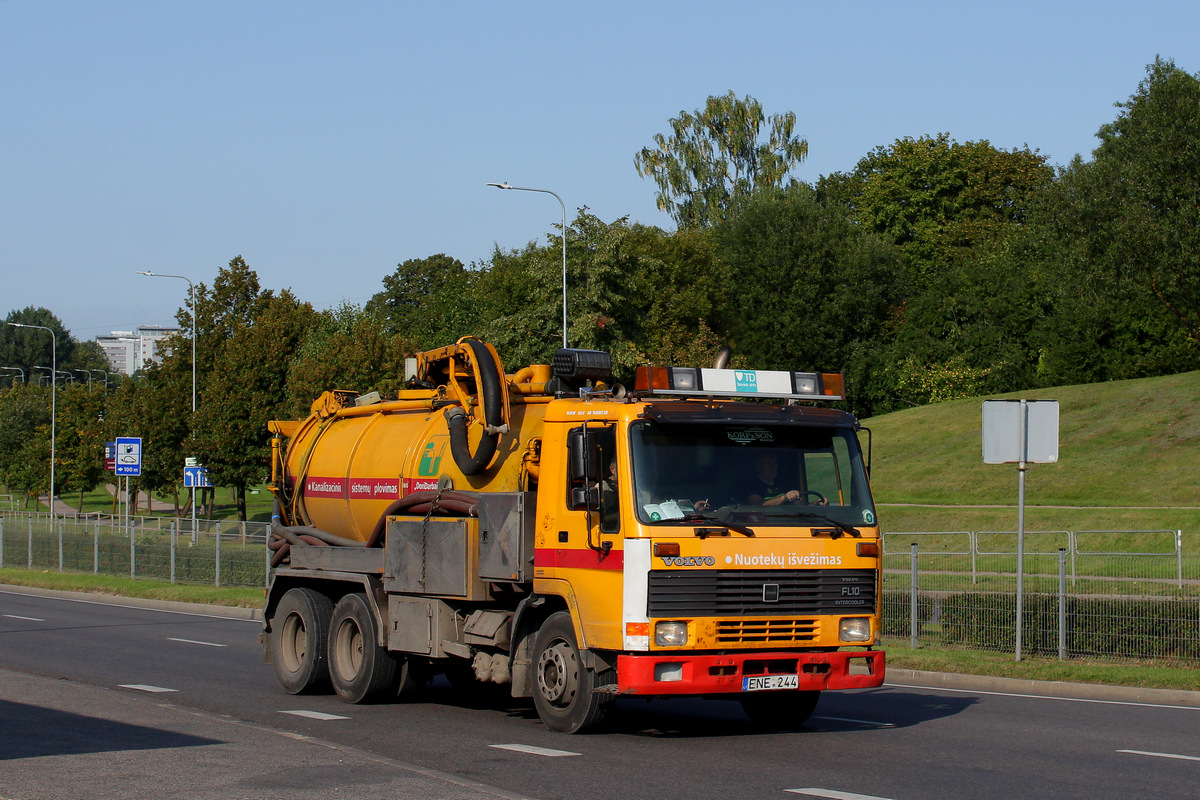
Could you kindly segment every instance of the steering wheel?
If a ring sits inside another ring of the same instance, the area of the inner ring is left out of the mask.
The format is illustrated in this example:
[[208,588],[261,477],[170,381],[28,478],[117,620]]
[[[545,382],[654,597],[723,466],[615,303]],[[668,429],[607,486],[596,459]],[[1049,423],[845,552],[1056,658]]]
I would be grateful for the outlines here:
[[[827,505],[828,502],[824,495],[817,491],[811,490],[799,491],[800,499],[804,499],[811,495],[816,497],[818,501],[814,504]],[[811,505],[815,503],[808,503]]]

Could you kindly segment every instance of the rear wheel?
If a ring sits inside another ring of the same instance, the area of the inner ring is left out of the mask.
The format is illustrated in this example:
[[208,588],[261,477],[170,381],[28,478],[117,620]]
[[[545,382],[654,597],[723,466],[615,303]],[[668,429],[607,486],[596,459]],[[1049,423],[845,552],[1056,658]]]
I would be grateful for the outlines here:
[[562,611],[549,616],[539,629],[534,646],[534,682],[533,695],[535,707],[542,721],[552,730],[568,733],[581,733],[600,725],[611,706],[614,698],[612,694],[597,692],[597,674],[583,664],[569,613]]
[[377,645],[378,631],[372,611],[364,595],[360,593],[352,593],[344,596],[334,608],[329,633],[329,670],[334,689],[342,700],[349,703],[361,703],[379,698],[389,689],[396,689],[399,664],[384,647]]
[[327,640],[333,605],[328,597],[310,588],[293,588],[284,594],[277,606],[272,619],[271,651],[273,667],[279,684],[290,694],[308,693],[327,686],[329,679],[327,663]]
[[772,729],[787,729],[797,727],[804,723],[812,714],[820,697],[820,691],[791,691],[787,692],[767,692],[751,694],[740,698],[743,709],[752,722],[761,727]]

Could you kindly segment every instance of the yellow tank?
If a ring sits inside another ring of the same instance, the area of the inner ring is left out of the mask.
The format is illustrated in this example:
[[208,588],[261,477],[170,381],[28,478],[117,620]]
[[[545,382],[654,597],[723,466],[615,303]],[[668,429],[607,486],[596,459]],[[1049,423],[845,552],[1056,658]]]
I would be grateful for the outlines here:
[[511,493],[529,489],[537,474],[537,449],[545,409],[552,396],[545,391],[551,368],[542,364],[507,376],[493,347],[469,337],[452,346],[418,355],[417,381],[426,388],[401,391],[396,399],[385,402],[347,392],[326,392],[314,404],[306,420],[272,422],[273,442],[272,491],[281,502],[285,525],[312,527],[351,540],[367,543],[380,534],[383,518],[415,493],[441,489]]

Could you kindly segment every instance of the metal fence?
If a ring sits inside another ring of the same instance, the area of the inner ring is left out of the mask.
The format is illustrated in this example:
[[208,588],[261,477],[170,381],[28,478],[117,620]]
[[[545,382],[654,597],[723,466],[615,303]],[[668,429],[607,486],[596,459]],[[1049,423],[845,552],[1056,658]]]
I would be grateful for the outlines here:
[[[1026,531],[1022,608],[1022,654],[1118,661],[1161,660],[1194,664],[1200,660],[1200,556],[1184,556],[1181,531]],[[903,637],[913,649],[923,644],[953,649],[1016,652],[1017,533],[995,531],[961,532],[897,532],[884,535],[883,629],[886,637]]]
[[[1163,660],[1195,666],[1200,660],[1200,557],[1183,555],[1180,531],[1028,531],[1026,537],[1022,611],[1023,654],[1108,660]],[[195,531],[189,519],[95,515],[61,516],[0,510],[0,567],[96,573],[215,586],[266,586],[270,550],[265,546],[270,527],[264,523],[197,520]],[[891,532],[884,536],[883,630],[885,637],[955,649],[1014,652],[1016,640],[1016,534],[1012,532]]]
[[266,586],[270,550],[265,546],[270,527],[265,523],[198,520],[183,519],[95,514],[72,516],[0,511],[0,567],[82,572],[217,586]]

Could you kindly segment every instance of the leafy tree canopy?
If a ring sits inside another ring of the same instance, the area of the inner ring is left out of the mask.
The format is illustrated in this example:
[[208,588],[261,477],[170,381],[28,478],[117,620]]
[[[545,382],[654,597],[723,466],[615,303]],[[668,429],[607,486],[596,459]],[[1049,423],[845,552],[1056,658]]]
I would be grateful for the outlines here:
[[283,413],[288,417],[301,418],[308,414],[313,401],[325,390],[343,389],[361,392],[378,391],[386,397],[402,387],[404,375],[404,356],[416,350],[406,346],[404,337],[387,333],[385,323],[377,316],[348,304],[336,309],[321,312],[296,350],[288,369],[286,381],[288,404]]
[[718,256],[728,271],[722,290],[722,328],[728,331],[732,349],[760,368],[837,371],[847,368],[861,344],[889,335],[889,328],[906,293],[905,273],[897,248],[847,219],[841,209],[821,204],[808,187],[801,185],[788,189],[762,193],[751,199],[718,232]]
[[1192,76],[1161,57],[1147,67],[1147,75],[1128,101],[1117,104],[1122,111],[1115,121],[1102,127],[1097,135],[1101,142],[1090,165],[1073,164],[1071,173],[1094,172],[1082,181],[1089,196],[1081,199],[1089,215],[1104,226],[1094,231],[1089,248],[1093,261],[1100,262],[1112,278],[1128,278],[1144,285],[1195,341],[1200,342],[1200,75]]
[[476,325],[475,307],[471,300],[476,273],[468,269],[459,261],[444,254],[437,254],[423,259],[412,259],[402,262],[393,273],[383,278],[383,290],[373,296],[366,306],[366,311],[382,318],[388,332],[400,335],[416,351],[431,349],[448,344],[472,332]]
[[237,327],[220,348],[197,413],[196,447],[215,485],[230,486],[236,490],[240,520],[245,518],[245,488],[266,479],[269,470],[268,421],[283,415],[287,406],[283,393],[291,357],[319,319],[311,304],[299,302],[288,289],[262,298],[252,324]]
[[[660,189],[656,196],[659,209],[670,213],[681,229],[710,227],[726,217],[734,203],[759,189],[782,186],[787,173],[808,155],[808,141],[793,135],[797,117],[791,111],[766,118],[760,103],[749,95],[740,99],[731,91],[724,95],[709,97],[704,108],[691,113],[684,111],[669,121],[672,133],[654,135],[655,146],[644,148],[635,156],[635,166],[640,176],[653,178]],[[769,123],[766,139],[762,139],[763,123]]]
[[[0,366],[17,368],[23,371],[25,382],[36,383],[39,375],[45,378],[49,377],[51,367],[56,365],[58,370],[65,370],[72,361],[76,345],[74,340],[58,318],[47,309],[31,307],[10,311],[4,322],[39,326],[50,329],[54,336],[42,329],[17,327],[7,324],[0,325]],[[39,366],[47,368],[43,370],[34,369]]]
[[1006,225],[1025,223],[1030,201],[1053,180],[1053,171],[1040,154],[1027,148],[1009,151],[995,148],[986,140],[959,144],[943,132],[934,137],[903,138],[886,147],[878,147],[860,161],[853,173],[835,173],[820,180],[817,189],[826,201],[843,204],[855,220],[890,239],[905,250],[918,275],[928,278],[955,258],[962,249],[995,237]]

